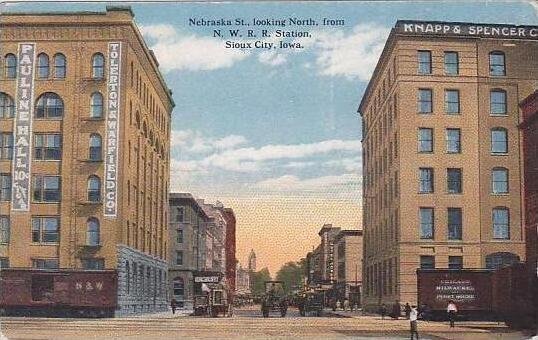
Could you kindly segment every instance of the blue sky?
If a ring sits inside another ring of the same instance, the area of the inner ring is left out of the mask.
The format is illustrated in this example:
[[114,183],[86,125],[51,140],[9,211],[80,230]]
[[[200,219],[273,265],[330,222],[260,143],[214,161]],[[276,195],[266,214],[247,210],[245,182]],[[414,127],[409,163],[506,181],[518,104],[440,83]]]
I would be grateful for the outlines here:
[[[268,237],[300,238],[308,240],[300,245],[287,244],[285,254],[275,257],[273,248],[259,255],[260,262],[274,271],[282,261],[297,259],[317,242],[317,231],[323,223],[334,223],[346,228],[357,228],[360,224],[361,148],[360,118],[356,111],[362,95],[390,30],[398,19],[521,24],[536,25],[538,8],[524,1],[442,2],[291,2],[169,3],[131,3],[135,18],[149,46],[154,49],[177,106],[173,112],[172,139],[171,185],[174,191],[188,191],[211,200],[219,199],[236,210],[240,227],[238,236],[240,257],[247,254],[251,247],[262,249]],[[217,19],[222,18],[288,18],[294,16],[319,20],[323,18],[344,19],[345,27],[310,27],[312,38],[301,40],[307,46],[299,52],[276,50],[272,52],[225,50],[223,40],[211,37],[213,28],[188,26],[189,18]],[[33,3],[7,6],[7,10],[104,10],[105,3],[70,4]],[[290,203],[279,207],[287,217],[277,222],[293,228],[261,228],[260,221],[274,219],[274,202],[280,199]],[[339,200],[330,213],[321,212],[306,216],[303,212],[320,208],[319,200]],[[256,229],[259,237],[255,238],[248,233]],[[274,263],[263,261],[269,257],[275,258]],[[257,216],[253,217],[252,209],[258,209]],[[260,202],[254,206],[250,205],[254,199]]]

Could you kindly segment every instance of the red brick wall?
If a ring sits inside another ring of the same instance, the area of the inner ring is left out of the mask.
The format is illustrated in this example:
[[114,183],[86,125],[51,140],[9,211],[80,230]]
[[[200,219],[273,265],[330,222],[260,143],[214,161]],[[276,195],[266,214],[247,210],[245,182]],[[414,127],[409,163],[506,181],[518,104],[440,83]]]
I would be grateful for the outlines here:
[[235,278],[236,280],[236,262],[237,264],[236,255],[236,221],[235,216],[232,209],[226,208],[224,211],[224,215],[226,222],[226,234],[225,245],[226,267],[226,280],[231,291],[235,291],[236,285]]

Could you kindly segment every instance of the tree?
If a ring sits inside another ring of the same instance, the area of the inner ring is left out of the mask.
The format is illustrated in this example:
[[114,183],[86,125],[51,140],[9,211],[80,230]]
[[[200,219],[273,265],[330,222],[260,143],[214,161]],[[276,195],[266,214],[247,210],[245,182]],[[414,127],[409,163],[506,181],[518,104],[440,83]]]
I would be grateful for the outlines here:
[[254,295],[261,295],[265,293],[265,286],[264,282],[266,281],[270,281],[271,280],[271,276],[269,271],[267,267],[264,268],[257,272],[252,272],[251,275],[251,290]]
[[304,280],[305,276],[305,272],[306,260],[302,259],[297,262],[289,262],[283,265],[277,273],[276,276],[276,280],[284,282],[284,289],[286,293],[290,293],[294,289],[302,287]]

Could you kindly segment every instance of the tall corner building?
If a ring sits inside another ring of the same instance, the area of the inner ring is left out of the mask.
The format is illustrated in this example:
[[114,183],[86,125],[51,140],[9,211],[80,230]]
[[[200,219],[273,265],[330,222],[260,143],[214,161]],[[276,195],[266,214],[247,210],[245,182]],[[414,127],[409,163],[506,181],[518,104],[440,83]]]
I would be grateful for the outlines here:
[[493,268],[525,259],[522,188],[523,182],[522,151],[518,124],[523,121],[517,104],[533,92],[538,84],[538,26],[531,26],[438,22],[398,21],[392,30],[359,107],[363,125],[363,228],[364,232],[363,287],[365,307],[371,309],[381,303],[417,302],[416,269],[421,268]]
[[3,13],[0,17],[0,202],[1,235],[0,254],[2,266],[39,269],[116,270],[118,274],[118,315],[166,308],[170,123],[174,104],[169,90],[158,69],[158,62],[145,43],[133,19],[133,14],[129,8],[107,7],[106,12],[33,13]]

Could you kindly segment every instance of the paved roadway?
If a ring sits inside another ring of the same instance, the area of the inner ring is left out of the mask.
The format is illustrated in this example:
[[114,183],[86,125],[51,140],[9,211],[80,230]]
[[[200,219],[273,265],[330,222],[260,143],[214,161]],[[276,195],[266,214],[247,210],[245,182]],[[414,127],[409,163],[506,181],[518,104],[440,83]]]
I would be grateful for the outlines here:
[[[258,308],[238,309],[232,318],[212,318],[172,315],[168,313],[155,314],[143,316],[109,319],[54,319],[32,318],[0,318],[0,331],[9,339],[128,339],[197,339],[201,338],[212,339],[265,339],[269,338],[290,339],[332,339],[336,338],[357,339],[381,338],[386,339],[409,339],[408,330],[409,325],[407,320],[382,320],[378,317],[367,316],[339,317],[327,314],[322,317],[299,317],[297,310],[291,309],[285,319],[275,313],[269,318],[263,318]],[[523,334],[511,331],[495,323],[470,323],[451,329],[445,323],[419,322],[420,339],[470,339],[474,340],[499,339],[524,339]]]

